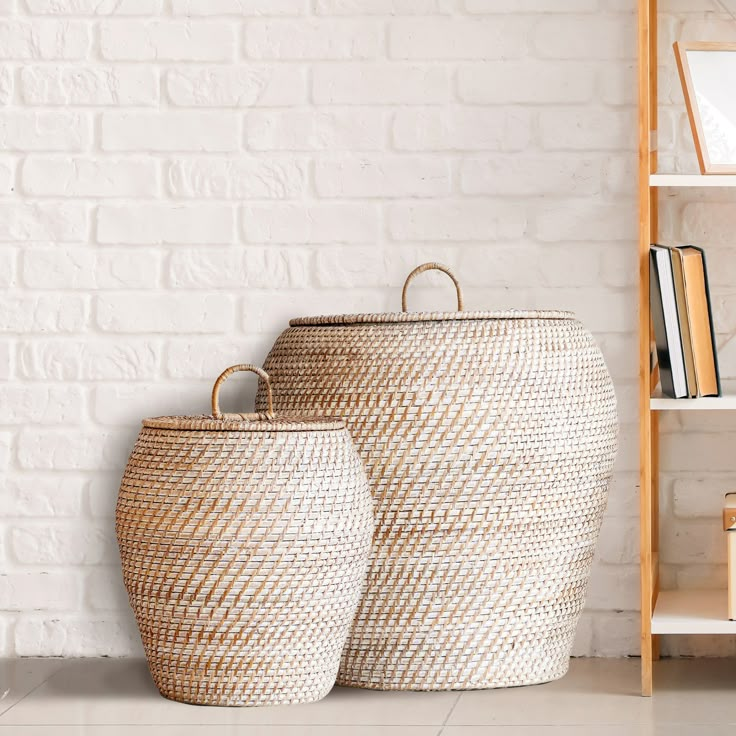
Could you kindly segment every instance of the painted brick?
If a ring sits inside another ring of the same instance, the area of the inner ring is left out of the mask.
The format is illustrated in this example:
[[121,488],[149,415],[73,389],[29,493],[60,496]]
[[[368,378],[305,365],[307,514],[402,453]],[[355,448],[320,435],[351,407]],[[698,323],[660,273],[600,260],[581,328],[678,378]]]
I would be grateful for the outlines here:
[[376,209],[362,204],[326,203],[324,204],[281,204],[253,205],[242,208],[242,226],[244,238],[249,242],[262,243],[318,243],[341,242],[375,242],[378,230],[378,221]]
[[606,151],[635,150],[636,138],[629,111],[605,110],[576,108],[543,110],[540,114],[541,143],[546,150],[593,150]]
[[526,216],[522,208],[514,205],[493,205],[485,201],[467,201],[463,202],[447,202],[440,208],[434,203],[403,203],[391,205],[388,210],[388,226],[392,237],[397,240],[461,241],[511,239],[521,238],[525,234],[527,227]]
[[[117,437],[99,431],[71,432],[67,429],[48,429],[40,430],[35,428],[22,431],[19,436],[17,450],[19,467],[30,470],[77,470],[94,471],[119,467],[122,459],[113,456]],[[38,527],[36,531],[28,533],[42,545],[48,528]],[[79,530],[60,533],[63,540],[73,540],[75,535]],[[36,562],[54,562],[53,555],[49,553],[48,559],[37,558]],[[30,556],[17,554],[19,561],[32,562]],[[73,560],[60,558],[54,561],[60,563],[67,562],[73,565]]]
[[123,620],[104,618],[82,618],[77,614],[70,614],[70,617],[61,618],[57,617],[26,617],[16,623],[14,631],[14,653],[21,657],[51,656],[56,657],[82,657],[99,656],[116,657],[129,656],[142,657],[143,653],[139,636],[133,623],[127,618]]
[[373,246],[352,248],[348,258],[344,248],[338,246],[320,248],[317,254],[315,269],[316,284],[321,287],[334,288],[377,286],[387,286],[384,259],[384,255]]
[[199,333],[210,334],[225,333],[233,326],[233,305],[231,297],[224,295],[205,295],[154,293],[125,293],[117,294],[113,292],[97,297],[97,326],[103,331],[115,333]]
[[21,70],[20,83],[20,95],[27,105],[94,106],[136,106],[157,104],[159,97],[158,73],[152,68],[142,67],[100,67],[26,66]]
[[631,518],[624,525],[620,519],[610,520],[602,526],[597,547],[597,557],[603,563],[615,565],[637,565],[639,560],[639,524],[637,518]]
[[362,108],[354,110],[324,111],[304,110],[274,110],[249,112],[245,119],[245,138],[247,147],[255,151],[282,150],[304,151],[337,150],[369,151],[382,149],[385,145],[388,115],[384,111]]
[[270,288],[303,287],[307,285],[310,266],[309,254],[302,249],[291,248],[251,247],[245,248],[239,247],[226,249],[212,248],[192,250],[179,249],[170,256],[170,277],[172,285],[177,288],[203,289],[232,288]]
[[713,520],[720,520],[724,503],[724,493],[730,490],[730,478],[716,475],[711,478],[676,478],[673,485],[673,513],[682,519],[697,518],[707,518]]
[[239,142],[239,121],[235,116],[215,113],[189,112],[163,112],[159,113],[107,113],[102,116],[101,131],[102,149],[110,151],[193,151],[224,152],[237,150]]
[[589,609],[596,610],[611,610],[635,611],[639,610],[639,593],[637,589],[639,577],[639,565],[622,566],[618,565],[596,565],[591,577],[586,598],[586,604]]
[[25,193],[32,196],[73,197],[77,198],[124,197],[156,197],[159,187],[158,165],[153,159],[111,159],[95,157],[31,157],[26,158],[22,168],[21,185]]
[[211,399],[209,382],[198,384],[175,382],[163,384],[150,383],[143,385],[103,383],[95,388],[92,417],[101,425],[134,427],[137,431],[143,416],[154,416],[196,414],[207,414],[211,412]]
[[630,242],[635,239],[638,220],[635,203],[627,205],[611,205],[583,201],[565,206],[550,206],[538,213],[536,226],[537,236],[540,240],[547,242],[564,241],[564,242],[597,240],[608,241],[625,241]]
[[316,13],[327,15],[419,15],[450,12],[452,5],[452,0],[316,0]]
[[307,103],[307,76],[304,69],[291,65],[276,66],[252,65],[232,67],[182,67],[168,70],[166,74],[166,88],[168,97],[174,105],[185,107],[221,107],[286,106]]
[[21,110],[0,111],[0,145],[4,151],[81,151],[89,147],[92,139],[92,133],[89,116],[83,113],[49,112],[36,112]]
[[281,160],[274,158],[250,158],[214,159],[210,158],[182,159],[173,161],[168,168],[167,180],[169,192],[175,197],[190,199],[298,199],[305,191],[307,182],[307,162],[288,158]]
[[66,248],[59,245],[50,248],[36,247],[24,251],[22,277],[25,286],[36,289],[78,289],[153,288],[159,283],[162,257],[159,253],[129,247],[122,249],[101,249],[87,246]]
[[367,158],[349,158],[343,157],[337,160],[317,162],[315,168],[315,186],[318,196],[327,198],[398,197],[439,197],[450,193],[450,169],[447,161],[435,158],[402,157]]
[[124,611],[129,604],[127,594],[123,584],[121,567],[117,565],[106,567],[101,567],[88,573],[85,578],[84,585],[86,602],[92,610],[101,611]]
[[0,469],[6,471],[9,464],[12,447],[12,436],[10,432],[0,432]]
[[316,104],[427,104],[448,102],[450,98],[450,81],[449,70],[442,66],[423,66],[380,63],[325,65],[316,66],[313,71],[313,99]]
[[3,408],[3,424],[73,424],[83,421],[86,417],[86,401],[84,393],[80,387],[74,386],[31,384],[0,385],[0,404]]
[[90,34],[86,24],[74,21],[39,20],[29,21],[17,19],[0,19],[0,59],[31,60],[71,60],[82,59],[87,55],[90,45]]
[[95,338],[85,341],[64,339],[35,341],[30,341],[23,344],[20,351],[20,374],[26,378],[41,380],[81,381],[115,380],[139,380],[157,375],[161,352],[157,344],[149,340],[128,339],[122,341]]
[[495,58],[504,59],[523,56],[526,52],[526,38],[528,34],[528,21],[510,14],[505,17],[498,17],[488,21],[468,18],[405,19],[391,22],[389,26],[389,52],[391,57],[399,59],[482,59]]
[[4,159],[0,158],[0,195],[5,196],[14,191],[15,185],[15,176],[16,164],[14,160],[10,159]]
[[43,610],[74,610],[81,601],[81,587],[79,577],[72,573],[22,572],[24,573],[0,574],[0,608],[4,610],[25,612]]
[[0,495],[0,508],[5,517],[61,518],[66,517],[77,517],[81,514],[84,483],[82,478],[65,473],[41,474],[24,472],[13,474],[6,478],[3,491]]
[[531,144],[532,126],[532,116],[528,110],[518,108],[514,109],[473,107],[444,110],[440,108],[424,108],[413,110],[401,110],[396,113],[393,125],[393,138],[396,148],[403,150],[441,150],[466,151],[470,150],[517,151],[527,148]]
[[11,248],[0,249],[0,287],[8,288],[17,286],[17,281],[16,266],[19,255],[19,250]]
[[[266,335],[271,344],[281,332],[288,327],[289,320],[297,314],[304,315],[332,314],[344,311],[346,303],[350,305],[350,312],[361,313],[383,312],[389,310],[389,301],[385,293],[375,288],[366,288],[314,289],[309,289],[248,291],[244,293],[242,303],[242,322],[244,331]],[[394,300],[391,304],[396,305],[396,294]]]
[[7,380],[13,377],[15,361],[15,347],[16,346],[7,341],[0,342],[0,379]]
[[536,24],[532,36],[532,42],[538,56],[542,58],[585,59],[634,59],[636,55],[636,35],[633,15],[612,26],[609,19],[603,16],[595,18],[588,16],[557,16],[540,19]]
[[727,245],[733,242],[733,228],[736,224],[736,214],[727,202],[693,202],[685,205],[681,215],[681,225],[683,237],[687,242],[702,243],[706,240],[711,246],[722,245]]
[[98,208],[97,219],[97,238],[100,243],[132,243],[145,244],[168,243],[228,243],[234,238],[234,210],[228,205],[187,205],[147,204],[136,206],[134,218],[129,206],[102,205]]
[[245,26],[244,48],[247,56],[256,59],[372,59],[378,57],[382,47],[383,28],[380,22],[343,20],[262,20],[248,22]]
[[223,366],[237,364],[246,354],[256,365],[262,365],[269,347],[260,336],[241,338],[236,342],[199,338],[195,346],[190,339],[180,339],[168,341],[165,359],[166,375],[173,379],[211,379],[221,371]]
[[27,241],[48,240],[73,242],[85,239],[88,232],[88,214],[86,205],[73,203],[16,203],[7,201],[0,202],[0,241]]
[[598,0],[568,0],[564,3],[557,2],[557,0],[465,0],[464,6],[467,12],[475,14],[493,14],[514,12],[521,13],[563,13],[590,12],[598,9]]
[[[526,103],[537,105],[544,104],[584,103],[593,99],[597,78],[597,69],[591,65],[583,65],[576,61],[555,61],[530,59],[518,60],[502,60],[464,66],[458,69],[458,92],[461,100],[468,103],[492,105]],[[615,78],[621,78],[620,72]]]
[[284,15],[288,16],[304,14],[307,9],[307,0],[171,0],[173,15],[196,16],[219,16],[223,15],[244,16],[257,16],[261,15],[276,16]]
[[13,70],[9,67],[0,68],[0,105],[7,105],[12,102],[14,91],[14,79]]
[[100,50],[103,58],[110,60],[147,61],[226,61],[234,57],[235,35],[232,24],[221,22],[204,22],[190,23],[175,21],[146,22],[121,20],[102,23],[100,27]]
[[87,298],[75,295],[47,295],[35,296],[31,293],[18,295],[14,292],[8,292],[0,296],[0,333],[75,333],[84,329],[88,321],[89,304]]
[[602,161],[597,158],[577,157],[573,158],[565,155],[539,155],[516,154],[489,156],[465,159],[460,166],[460,185],[463,192],[470,195],[521,196],[543,195],[550,192],[567,195],[599,195],[602,188]]
[[120,475],[117,473],[112,474],[108,473],[96,473],[94,477],[88,485],[87,492],[87,502],[90,513],[95,518],[100,518],[109,520],[114,519],[120,483]]
[[163,0],[24,0],[29,13],[40,15],[146,15],[160,12]]

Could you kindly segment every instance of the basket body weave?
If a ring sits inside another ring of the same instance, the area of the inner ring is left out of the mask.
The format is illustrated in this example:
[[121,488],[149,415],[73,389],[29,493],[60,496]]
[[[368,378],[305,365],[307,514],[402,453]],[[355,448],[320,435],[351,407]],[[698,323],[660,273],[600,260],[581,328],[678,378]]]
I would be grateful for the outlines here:
[[566,673],[575,629],[582,607],[616,451],[617,425],[615,393],[604,360],[591,335],[567,312],[457,312],[344,316],[297,319],[276,341],[264,365],[272,380],[274,406],[278,409],[341,416],[346,422],[366,466],[375,504],[376,526],[367,586],[342,658],[337,684],[382,689],[468,689],[523,685],[552,680]]
[[278,420],[259,422],[217,421],[206,417],[146,419],[123,476],[117,508],[116,525],[125,582],[154,681],[164,697],[191,703],[217,705],[263,705],[306,702],[320,699],[333,687],[340,656],[363,587],[373,527],[372,504],[363,467],[343,424]]

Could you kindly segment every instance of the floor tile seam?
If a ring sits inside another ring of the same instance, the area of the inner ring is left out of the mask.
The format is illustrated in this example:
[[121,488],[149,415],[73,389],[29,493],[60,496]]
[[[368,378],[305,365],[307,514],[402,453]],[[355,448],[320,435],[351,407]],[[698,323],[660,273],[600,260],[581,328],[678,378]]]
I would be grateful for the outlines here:
[[[14,708],[24,700],[49,681],[54,676],[63,669],[65,665],[62,664],[60,668],[51,672],[40,682],[15,702],[0,712],[0,725],[4,725],[2,723],[3,718]],[[31,725],[44,725],[42,724],[28,724]],[[7,724],[10,725],[18,725],[16,724]]]

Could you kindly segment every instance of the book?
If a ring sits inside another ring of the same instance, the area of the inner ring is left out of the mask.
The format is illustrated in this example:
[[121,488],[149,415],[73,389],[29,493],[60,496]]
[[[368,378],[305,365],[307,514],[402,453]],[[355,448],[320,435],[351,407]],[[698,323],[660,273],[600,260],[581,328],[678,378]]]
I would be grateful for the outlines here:
[[673,398],[683,398],[688,397],[687,379],[680,330],[670,249],[661,245],[653,244],[650,249],[650,297],[653,326],[660,372],[660,380],[663,393]]
[[721,391],[711,305],[704,250],[695,246],[687,245],[677,247],[682,259],[687,315],[696,379],[698,396],[721,396]]
[[736,619],[736,493],[726,493],[725,496],[723,514],[723,528],[726,533],[727,539],[727,581],[728,619],[732,620]]
[[686,293],[683,260],[683,252],[678,248],[671,248],[670,252],[672,263],[674,284],[678,315],[678,320],[684,357],[686,378],[689,397],[698,397],[698,392],[695,365],[690,329]]

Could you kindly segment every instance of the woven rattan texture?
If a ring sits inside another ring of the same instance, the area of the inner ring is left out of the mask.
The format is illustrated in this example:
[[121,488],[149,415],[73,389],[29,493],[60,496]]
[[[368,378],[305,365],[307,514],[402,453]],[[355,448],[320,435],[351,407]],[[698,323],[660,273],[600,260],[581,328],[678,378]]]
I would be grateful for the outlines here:
[[463,689],[521,685],[551,680],[565,674],[606,501],[617,441],[616,403],[612,383],[598,347],[579,322],[568,318],[484,319],[291,326],[279,337],[265,363],[272,382],[275,409],[343,417],[365,462],[374,498],[377,524],[367,587],[342,659],[338,684],[385,689]]
[[192,431],[143,427],[121,482],[116,522],[124,578],[155,684],[165,697],[192,703],[222,705],[262,705],[314,701],[324,696],[334,685],[341,652],[363,587],[373,528],[372,504],[364,469],[346,430],[292,431]]

